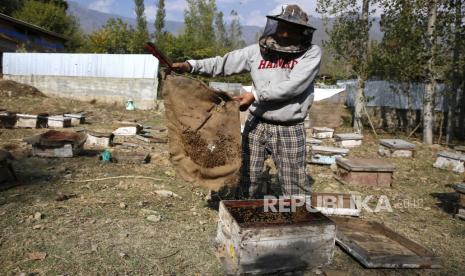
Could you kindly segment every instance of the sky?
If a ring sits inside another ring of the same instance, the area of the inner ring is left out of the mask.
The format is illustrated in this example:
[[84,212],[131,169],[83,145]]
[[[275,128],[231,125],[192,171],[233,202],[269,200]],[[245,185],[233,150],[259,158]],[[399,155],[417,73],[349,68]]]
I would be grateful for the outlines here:
[[[237,11],[240,17],[240,21],[242,25],[264,26],[266,22],[266,15],[275,10],[280,10],[281,4],[297,4],[309,14],[316,16],[315,8],[317,0],[285,0],[216,0],[218,10],[224,13],[225,21],[229,21],[229,15],[232,9]],[[127,17],[135,17],[133,0],[72,0],[85,7],[102,12],[115,14]],[[183,12],[187,5],[185,0],[165,0],[166,19],[183,22]],[[157,0],[145,0],[145,7],[147,19],[154,22],[155,17]]]

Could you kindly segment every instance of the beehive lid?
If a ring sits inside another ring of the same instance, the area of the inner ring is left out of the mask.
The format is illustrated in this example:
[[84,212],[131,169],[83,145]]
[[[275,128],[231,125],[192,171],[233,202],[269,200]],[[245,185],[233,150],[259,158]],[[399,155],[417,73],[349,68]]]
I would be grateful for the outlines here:
[[317,146],[313,146],[311,147],[312,153],[323,154],[339,154],[344,155],[348,154],[349,150],[349,149],[335,147]]
[[82,133],[70,132],[63,132],[51,130],[44,133],[28,138],[24,139],[24,141],[34,146],[42,146],[59,147],[68,144],[78,145],[83,143],[86,139],[86,135]]
[[325,127],[313,127],[313,131],[314,133],[325,132],[334,132],[334,129],[329,128]]
[[454,152],[442,151],[437,154],[438,157],[444,157],[450,159],[458,160],[463,161],[465,161],[465,154],[458,153]]
[[19,118],[32,119],[37,119],[38,115],[22,114],[17,114],[15,115]]
[[362,140],[363,138],[363,136],[359,134],[355,133],[341,133],[339,134],[335,134],[334,136],[336,140],[336,141],[353,140]]
[[102,138],[109,138],[115,135],[112,133],[99,132],[93,131],[88,131],[87,133],[92,136]]
[[415,145],[406,141],[399,139],[381,139],[380,142],[380,144],[386,147],[399,150],[411,150],[415,148]]
[[322,143],[324,141],[322,141],[318,139],[310,138],[306,138],[306,144],[311,144],[318,145]]
[[65,117],[61,115],[56,115],[58,116],[50,116],[49,115],[48,120],[55,121],[70,121],[71,119],[72,118]]
[[465,194],[465,183],[458,183],[460,184],[455,184],[454,187],[455,190],[460,193]]
[[336,161],[337,165],[349,171],[370,172],[391,172],[395,171],[395,166],[392,164],[382,159],[360,158],[337,158]]
[[85,114],[81,113],[76,113],[74,114],[64,114],[65,117],[68,117],[72,118],[81,119],[85,117]]

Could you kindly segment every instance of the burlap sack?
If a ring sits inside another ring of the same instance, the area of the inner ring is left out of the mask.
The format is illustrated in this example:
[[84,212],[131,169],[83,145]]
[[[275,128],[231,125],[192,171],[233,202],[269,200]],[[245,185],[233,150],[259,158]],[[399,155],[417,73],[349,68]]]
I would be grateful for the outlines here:
[[192,182],[204,187],[217,191],[224,186],[234,186],[238,184],[241,159],[239,108],[238,102],[231,99],[227,94],[218,92],[208,87],[200,81],[186,77],[173,74],[166,76],[163,87],[163,95],[165,104],[169,142],[170,159],[178,174],[187,181]]

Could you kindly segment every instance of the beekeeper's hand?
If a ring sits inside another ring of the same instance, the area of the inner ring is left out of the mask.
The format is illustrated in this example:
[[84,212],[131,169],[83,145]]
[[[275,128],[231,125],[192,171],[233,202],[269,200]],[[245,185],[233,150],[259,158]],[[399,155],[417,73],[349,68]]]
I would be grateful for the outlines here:
[[252,93],[248,92],[247,92],[233,98],[235,100],[240,102],[240,110],[243,111],[247,110],[251,104],[255,101],[254,95]]
[[191,72],[192,68],[190,64],[187,62],[182,62],[178,63],[174,63],[172,64],[172,68],[175,72],[180,73]]

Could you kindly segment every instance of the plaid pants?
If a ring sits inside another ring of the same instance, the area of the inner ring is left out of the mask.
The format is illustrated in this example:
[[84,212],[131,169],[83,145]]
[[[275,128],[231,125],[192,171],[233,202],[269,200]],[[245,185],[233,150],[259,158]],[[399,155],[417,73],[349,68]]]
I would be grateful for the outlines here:
[[278,172],[278,179],[283,195],[308,195],[310,192],[310,187],[309,180],[306,173],[306,133],[303,123],[289,126],[278,125],[266,123],[250,114],[245,124],[242,139],[242,155],[241,182],[241,190],[246,193],[243,196],[251,198],[260,197],[258,193],[259,183],[263,171],[265,159],[271,154],[273,161],[277,168]]

